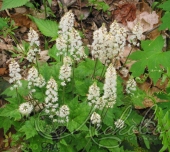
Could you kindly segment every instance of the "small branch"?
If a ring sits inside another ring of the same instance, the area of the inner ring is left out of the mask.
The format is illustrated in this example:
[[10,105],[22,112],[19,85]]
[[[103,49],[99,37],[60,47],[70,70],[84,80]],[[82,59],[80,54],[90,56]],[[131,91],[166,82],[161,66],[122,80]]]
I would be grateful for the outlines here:
[[160,28],[158,27],[162,24],[160,24],[156,26],[150,30],[146,31],[141,34],[146,35],[150,34],[150,33],[158,28]]

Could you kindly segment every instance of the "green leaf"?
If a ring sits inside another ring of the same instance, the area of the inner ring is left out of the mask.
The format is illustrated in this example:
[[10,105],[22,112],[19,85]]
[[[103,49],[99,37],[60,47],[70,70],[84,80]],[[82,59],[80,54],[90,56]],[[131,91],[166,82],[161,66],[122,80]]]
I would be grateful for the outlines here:
[[7,9],[13,8],[25,5],[28,1],[29,3],[29,0],[3,0],[1,11]]
[[166,12],[164,16],[161,18],[162,22],[161,26],[160,24],[159,30],[165,30],[166,28],[170,29],[170,19],[169,21],[170,16],[170,12]]
[[11,126],[13,122],[9,117],[4,117],[6,118],[2,117],[0,119],[1,120],[0,123],[0,128],[3,128],[4,129],[4,133],[5,135],[7,131],[8,131]]
[[157,7],[161,8],[166,11],[170,11],[170,0],[163,2],[163,4],[161,4]]
[[56,55],[58,51],[56,47],[56,45],[54,45],[50,50],[49,48],[48,55],[53,58],[58,62],[60,62],[60,56],[58,56]]
[[26,121],[24,125],[21,127],[19,131],[22,132],[24,132],[25,136],[26,134],[26,139],[28,139],[32,137],[33,137],[38,134],[35,126],[35,120],[32,116],[30,119]]
[[8,27],[7,21],[3,18],[0,18],[0,29],[1,31],[4,27]]
[[33,20],[36,24],[43,35],[54,38],[57,38],[58,34],[58,26],[57,22],[49,20],[40,19],[33,17],[29,17],[33,19]]
[[70,102],[68,106],[70,107],[70,116],[69,120],[70,118],[68,125],[68,129],[71,133],[72,132],[76,130],[88,130],[88,129],[85,124],[89,117],[90,108],[88,104],[84,102],[85,103],[79,103],[77,96],[76,98],[75,98],[71,101]]
[[164,44],[164,40],[162,36],[158,36],[155,40],[150,40],[142,41],[141,46],[144,51],[137,51],[131,54],[129,58],[133,60],[134,60],[138,61],[134,63],[131,67],[130,71],[131,71],[133,76],[136,77],[137,77],[144,73],[145,68],[148,68],[149,74],[149,76],[153,81],[155,85],[156,83],[161,76],[162,72],[161,74],[160,66],[164,66],[164,68],[167,68],[169,65],[169,58],[170,52],[163,52],[162,49]]
[[147,65],[147,62],[145,60],[141,60],[137,62],[136,62],[131,66],[130,71],[131,71],[133,76],[136,77],[137,77],[144,73],[144,71]]
[[0,116],[8,117],[13,118],[15,119],[13,120],[20,120],[21,119],[21,115],[18,109],[18,105],[16,104],[8,104],[2,109],[0,109],[1,111],[0,112]]
[[113,121],[114,117],[113,108],[112,108],[108,109],[108,110],[106,114],[106,117],[104,117],[103,122],[105,124],[108,126],[112,126],[113,125]]
[[114,136],[107,136],[109,137],[105,137],[101,139],[99,143],[100,145],[99,146],[107,148],[117,148],[115,147],[119,146],[120,143],[119,142],[121,141],[118,137]]
[[141,47],[146,51],[150,52],[151,51],[152,52],[153,50],[153,54],[155,52],[160,52],[161,51],[164,44],[164,40],[162,36],[158,36],[155,40],[146,40],[141,42]]
[[150,143],[147,137],[148,136],[142,135],[142,137],[144,141],[145,145],[147,148],[148,149],[150,149]]
[[80,80],[76,80],[75,83],[76,93],[82,96],[86,96],[88,92],[89,87],[92,83],[92,80],[90,79],[85,79],[84,81]]

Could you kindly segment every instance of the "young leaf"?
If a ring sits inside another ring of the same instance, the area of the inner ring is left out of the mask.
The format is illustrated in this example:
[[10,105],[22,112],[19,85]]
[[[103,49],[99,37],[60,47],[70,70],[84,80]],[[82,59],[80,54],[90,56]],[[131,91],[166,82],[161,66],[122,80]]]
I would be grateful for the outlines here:
[[33,20],[36,24],[43,35],[50,37],[55,38],[58,36],[58,25],[55,21],[40,19],[34,17],[30,17],[32,20],[33,18]]
[[4,29],[3,28],[8,26],[7,23],[7,22],[4,18],[0,18],[0,30]]
[[0,10],[2,11],[3,10],[17,7],[25,5],[28,1],[29,3],[29,0],[3,0],[2,7]]

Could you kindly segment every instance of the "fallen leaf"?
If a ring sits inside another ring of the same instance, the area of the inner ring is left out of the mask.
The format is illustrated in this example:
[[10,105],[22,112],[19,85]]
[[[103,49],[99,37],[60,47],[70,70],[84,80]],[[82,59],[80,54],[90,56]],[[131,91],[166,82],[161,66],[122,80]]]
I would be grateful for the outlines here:
[[75,0],[63,0],[63,1],[67,7],[68,7],[75,3],[77,1]]
[[24,7],[16,7],[18,8],[14,8],[16,12],[16,13],[20,13],[21,14],[26,13],[27,9]]
[[11,15],[11,19],[14,20],[14,21],[16,25],[17,26],[30,28],[31,27],[35,30],[37,30],[36,24],[33,22],[32,22],[30,18],[23,14],[18,13],[14,13],[16,14]]
[[[7,56],[4,51],[1,51],[0,56],[0,66],[4,66],[2,65],[6,62]],[[1,49],[1,44],[0,47]]]
[[154,10],[152,13],[149,13],[145,11],[146,12],[139,13],[136,17],[136,19],[132,22],[127,22],[127,27],[132,30],[134,26],[138,23],[140,23],[141,27],[142,25],[143,31],[143,32],[153,29],[154,25],[156,25],[159,21],[159,17]]
[[0,49],[3,50],[13,50],[13,45],[11,45],[5,44],[0,42]]
[[126,25],[128,20],[129,21],[131,22],[135,20],[136,18],[136,5],[132,3],[126,3],[122,4],[119,4],[117,8],[113,11],[112,10],[113,20],[117,20],[116,21],[125,25]]
[[48,57],[48,50],[45,50],[40,52],[40,56],[39,61],[42,62],[42,63],[47,61],[50,57],[49,55]]
[[72,9],[74,10],[74,14],[77,16],[78,20],[83,20],[87,19],[88,15],[89,17],[90,11],[88,8],[83,8],[80,10],[76,9]]
[[7,69],[5,68],[0,68],[0,76],[2,76],[6,74],[7,74]]
[[143,1],[138,4],[140,4],[139,7],[141,12],[147,11],[145,12],[151,12],[152,10],[152,8],[150,7],[148,3],[147,3],[143,0],[141,0]]

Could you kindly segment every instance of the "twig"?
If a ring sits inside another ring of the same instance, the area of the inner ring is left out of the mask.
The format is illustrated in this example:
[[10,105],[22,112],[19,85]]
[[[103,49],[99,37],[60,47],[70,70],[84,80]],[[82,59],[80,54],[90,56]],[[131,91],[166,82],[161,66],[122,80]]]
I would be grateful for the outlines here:
[[141,34],[145,35],[148,35],[149,34],[156,29],[160,27],[158,26],[162,25],[160,24],[156,26],[150,30],[146,31]]

